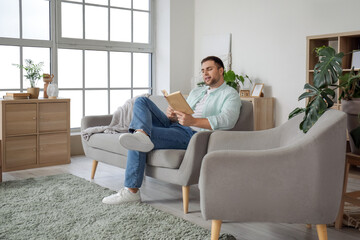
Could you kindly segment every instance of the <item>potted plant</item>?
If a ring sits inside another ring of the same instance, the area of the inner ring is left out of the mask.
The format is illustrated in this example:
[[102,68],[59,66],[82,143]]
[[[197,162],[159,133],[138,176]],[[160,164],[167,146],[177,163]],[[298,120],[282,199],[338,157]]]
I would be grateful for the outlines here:
[[345,74],[339,78],[339,88],[341,89],[341,93],[338,100],[341,100],[341,108],[347,115],[347,126],[350,136],[351,136],[349,140],[350,144],[351,152],[355,154],[360,154],[360,123],[359,119],[360,109],[360,73],[356,74],[353,67],[350,72]]
[[[325,111],[326,111],[334,105],[335,89],[340,88],[341,92],[339,99],[341,101],[343,110],[348,111],[347,108],[351,109],[351,113],[356,113],[356,117],[360,112],[360,104],[358,109],[354,110],[352,103],[355,103],[354,98],[360,97],[360,74],[355,75],[353,68],[350,73],[342,75],[342,59],[345,53],[336,53],[333,48],[324,46],[316,49],[317,56],[319,57],[319,62],[315,65],[314,72],[314,79],[313,84],[306,83],[303,88],[307,91],[300,95],[298,99],[299,101],[308,97],[308,102],[305,108],[295,108],[289,115],[289,119],[303,112],[305,113],[303,120],[300,124],[300,129],[305,133],[312,127]],[[352,130],[355,128],[348,125],[348,128],[351,136],[350,141],[358,142],[358,147],[360,144],[360,128],[356,131]],[[351,107],[348,106],[349,102],[350,102]]]
[[[231,70],[227,70],[229,71],[224,71],[224,80],[226,83],[228,85],[232,87],[239,92],[240,88],[240,82],[243,86],[246,79],[247,79],[252,83],[251,79],[246,75],[244,75],[246,76],[238,75],[233,71]],[[206,84],[203,82],[201,82],[196,84],[199,86],[203,86]]]
[[13,64],[14,65],[25,70],[26,72],[25,78],[29,80],[31,88],[27,88],[27,92],[31,94],[29,98],[33,98],[37,99],[38,98],[40,89],[36,87],[37,82],[42,76],[40,73],[44,64],[43,62],[36,64],[30,59],[25,59],[25,65]]

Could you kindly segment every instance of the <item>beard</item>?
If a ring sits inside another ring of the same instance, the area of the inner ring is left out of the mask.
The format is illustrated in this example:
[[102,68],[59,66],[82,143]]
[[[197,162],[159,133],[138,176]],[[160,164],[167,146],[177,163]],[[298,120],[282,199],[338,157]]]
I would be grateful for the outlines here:
[[204,81],[206,86],[213,86],[217,84],[220,80],[220,76],[219,78],[211,78],[210,81],[206,82],[207,81]]

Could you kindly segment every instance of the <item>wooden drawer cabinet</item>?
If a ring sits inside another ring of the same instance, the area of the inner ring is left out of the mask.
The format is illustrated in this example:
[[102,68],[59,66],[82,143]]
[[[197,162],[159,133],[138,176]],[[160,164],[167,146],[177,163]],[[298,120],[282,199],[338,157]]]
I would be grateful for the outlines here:
[[61,164],[64,158],[65,160],[68,156],[68,138],[67,133],[55,133],[53,134],[44,134],[40,135],[39,146],[39,161],[40,165],[47,165],[50,163],[57,164]]
[[37,140],[36,135],[30,135],[32,136],[9,137],[8,136],[4,142],[5,149],[4,154],[5,154],[4,159],[5,160],[4,165],[4,170],[9,169],[15,168],[19,166],[25,167],[30,166],[36,165],[37,147]]
[[8,171],[60,164],[70,163],[70,99],[26,99],[22,100],[1,100],[1,125],[0,132],[2,164],[3,171]]
[[6,136],[16,135],[29,134],[36,134],[37,120],[37,104],[6,104],[5,107],[5,130]]
[[264,130],[272,128],[275,126],[274,109],[274,105],[275,99],[271,97],[241,97],[241,100],[252,102],[253,106],[254,120],[254,130]]

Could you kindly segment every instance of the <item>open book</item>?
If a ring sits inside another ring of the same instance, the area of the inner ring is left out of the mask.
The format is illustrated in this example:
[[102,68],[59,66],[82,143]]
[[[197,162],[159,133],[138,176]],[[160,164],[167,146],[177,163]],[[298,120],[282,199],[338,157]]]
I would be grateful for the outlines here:
[[165,98],[168,102],[169,104],[174,110],[188,114],[192,114],[194,113],[190,106],[189,106],[187,102],[183,96],[180,91],[175,92],[170,94],[168,94],[166,90],[162,90],[162,92]]

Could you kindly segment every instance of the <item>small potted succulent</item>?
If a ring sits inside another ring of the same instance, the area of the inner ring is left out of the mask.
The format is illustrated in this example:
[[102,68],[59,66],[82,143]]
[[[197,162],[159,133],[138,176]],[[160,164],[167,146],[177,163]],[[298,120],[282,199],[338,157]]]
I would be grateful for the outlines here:
[[31,88],[27,88],[27,92],[31,94],[30,97],[31,98],[36,99],[38,98],[40,89],[37,86],[36,88],[37,81],[43,76],[40,73],[44,64],[43,62],[36,64],[30,59],[25,59],[25,65],[15,64],[12,65],[19,67],[18,68],[23,68],[26,72],[25,78],[29,80]]

